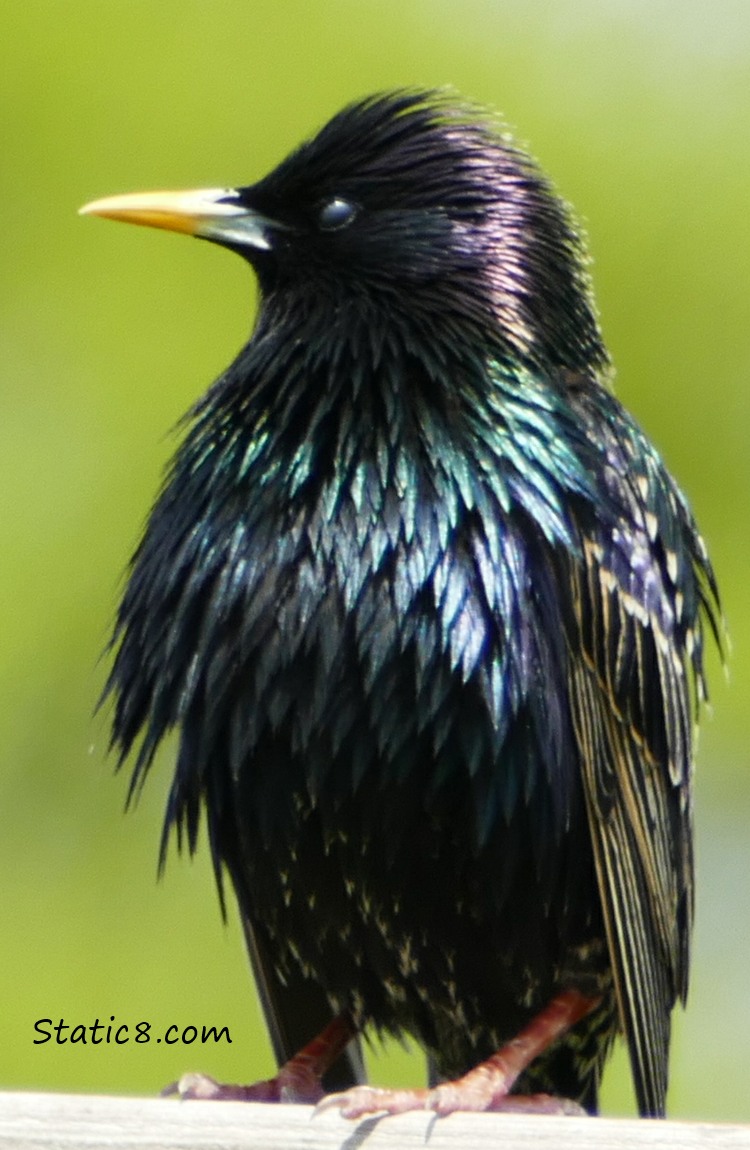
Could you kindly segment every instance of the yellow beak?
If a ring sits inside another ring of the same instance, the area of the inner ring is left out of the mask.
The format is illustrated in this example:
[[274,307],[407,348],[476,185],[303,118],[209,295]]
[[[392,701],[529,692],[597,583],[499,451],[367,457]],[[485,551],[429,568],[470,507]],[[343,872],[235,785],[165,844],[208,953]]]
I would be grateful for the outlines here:
[[268,236],[269,227],[274,223],[243,205],[236,190],[226,189],[200,189],[184,191],[160,191],[120,195],[92,201],[81,208],[79,214],[89,214],[132,223],[180,232],[226,244],[245,246],[269,250],[271,246]]

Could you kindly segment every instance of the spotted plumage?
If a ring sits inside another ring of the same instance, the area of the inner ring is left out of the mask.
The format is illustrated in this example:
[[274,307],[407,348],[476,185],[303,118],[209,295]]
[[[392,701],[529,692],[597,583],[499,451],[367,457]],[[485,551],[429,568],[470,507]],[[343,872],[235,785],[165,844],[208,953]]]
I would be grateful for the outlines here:
[[[411,1034],[424,1046],[437,1079],[461,1075],[509,1040],[562,989],[590,995],[593,1010],[523,1072],[513,1090],[564,1094],[595,1111],[600,1071],[615,1033],[625,1032],[641,1113],[664,1113],[671,1009],[686,994],[693,895],[691,785],[694,697],[703,691],[703,619],[717,627],[716,589],[706,552],[685,500],[648,440],[611,393],[609,364],[592,303],[582,242],[568,211],[533,164],[488,118],[433,94],[395,93],[350,106],[257,185],[210,193],[190,229],[245,256],[258,274],[262,301],[251,341],[195,408],[132,563],[113,639],[113,740],[124,759],[137,746],[132,786],[139,787],[165,734],[177,727],[180,742],[165,824],[193,847],[204,810],[217,874],[226,870],[236,893],[277,1056],[283,1062],[337,1014],[357,1029]],[[179,224],[124,198],[91,209],[169,228]],[[352,1048],[328,1080],[343,1086],[362,1072]]]

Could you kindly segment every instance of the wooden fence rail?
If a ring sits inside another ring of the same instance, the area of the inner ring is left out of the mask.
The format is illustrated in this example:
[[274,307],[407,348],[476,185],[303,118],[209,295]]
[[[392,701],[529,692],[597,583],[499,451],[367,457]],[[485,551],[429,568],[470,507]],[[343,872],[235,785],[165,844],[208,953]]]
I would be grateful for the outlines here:
[[473,1114],[457,1114],[445,1119],[418,1113],[352,1123],[331,1112],[312,1118],[312,1108],[304,1106],[201,1102],[179,1102],[172,1100],[29,1093],[0,1093],[0,1150],[249,1150],[483,1150],[492,1146],[508,1150],[619,1150],[646,1147],[662,1150],[736,1150],[750,1147],[750,1126],[700,1123]]

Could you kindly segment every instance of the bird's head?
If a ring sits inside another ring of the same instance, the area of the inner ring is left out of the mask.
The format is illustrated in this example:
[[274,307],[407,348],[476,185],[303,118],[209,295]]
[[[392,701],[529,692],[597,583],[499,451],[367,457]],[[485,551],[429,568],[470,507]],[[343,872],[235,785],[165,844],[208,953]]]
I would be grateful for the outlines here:
[[497,352],[540,368],[598,371],[607,363],[591,297],[584,248],[568,211],[531,160],[488,117],[442,93],[398,92],[369,98],[347,107],[258,183],[237,188],[118,196],[88,204],[85,212],[186,232],[225,246],[244,256],[256,270],[265,303],[315,308],[328,307],[330,317],[345,312],[347,324],[371,324],[383,317],[397,328],[447,328],[455,339],[464,328],[469,340],[491,339]]

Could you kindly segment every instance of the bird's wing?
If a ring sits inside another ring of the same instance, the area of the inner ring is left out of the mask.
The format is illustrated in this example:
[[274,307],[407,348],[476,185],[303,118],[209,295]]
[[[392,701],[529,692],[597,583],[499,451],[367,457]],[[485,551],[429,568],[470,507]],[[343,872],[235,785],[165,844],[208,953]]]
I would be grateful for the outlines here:
[[593,519],[581,527],[581,552],[567,570],[572,588],[573,630],[569,660],[569,691],[621,1023],[627,1039],[640,1113],[661,1116],[665,1105],[671,1008],[687,992],[689,943],[693,905],[692,812],[691,785],[694,699],[702,693],[701,616],[704,607],[712,624],[716,618],[715,586],[702,542],[685,503],[652,449],[632,424],[613,441],[611,483],[617,487],[618,516]]
[[[627,1038],[640,1111],[656,1116],[664,1112],[671,1009],[686,978],[692,891],[689,796],[684,785],[673,786],[661,764],[647,759],[648,751],[625,719],[596,670],[586,659],[571,660],[570,687],[574,723],[580,751],[588,813],[620,1017]],[[634,645],[644,648],[648,642],[636,625],[632,627]],[[659,685],[650,680],[646,690],[659,691]]]
[[[290,972],[282,983],[277,974],[272,959],[272,946],[265,941],[262,929],[253,924],[247,914],[243,912],[242,919],[247,947],[266,1023],[277,1063],[281,1065],[291,1058],[321,1032],[332,1021],[333,1015],[325,994],[317,984],[300,973]],[[324,1089],[331,1091],[338,1091],[366,1082],[366,1072],[359,1038],[349,1043],[344,1052],[323,1078]]]

